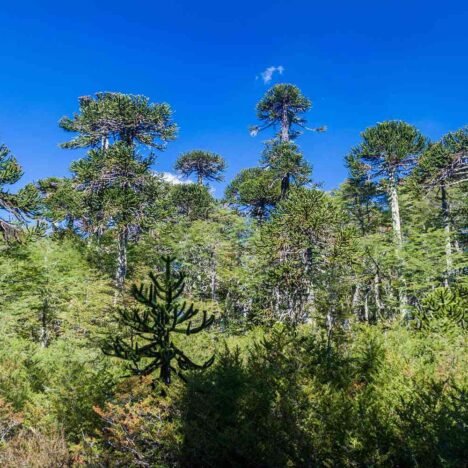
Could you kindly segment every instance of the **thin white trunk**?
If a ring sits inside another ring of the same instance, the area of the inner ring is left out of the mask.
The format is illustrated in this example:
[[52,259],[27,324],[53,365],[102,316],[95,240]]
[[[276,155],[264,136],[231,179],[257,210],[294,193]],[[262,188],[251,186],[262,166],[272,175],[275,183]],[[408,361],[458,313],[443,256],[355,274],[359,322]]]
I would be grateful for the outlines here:
[[447,195],[447,193],[445,185],[441,185],[441,199],[445,236],[445,245],[446,267],[446,272],[444,281],[444,285],[448,288],[451,274],[453,270],[453,258],[452,253],[451,234],[450,211]]
[[400,311],[403,318],[408,318],[408,302],[405,285],[402,277],[402,271],[403,262],[402,253],[403,243],[399,205],[397,189],[397,183],[395,175],[392,171],[389,175],[389,193],[392,221],[393,232],[395,241],[397,259],[398,263],[398,272],[401,284],[398,290]]

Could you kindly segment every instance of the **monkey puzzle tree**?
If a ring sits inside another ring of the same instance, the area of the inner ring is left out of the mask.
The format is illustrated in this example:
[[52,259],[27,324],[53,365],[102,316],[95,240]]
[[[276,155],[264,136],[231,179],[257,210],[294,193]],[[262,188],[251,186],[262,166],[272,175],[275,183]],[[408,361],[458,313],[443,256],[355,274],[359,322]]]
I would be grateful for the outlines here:
[[321,132],[326,130],[325,126],[313,129],[305,127],[306,121],[301,115],[310,110],[312,105],[311,101],[302,94],[299,88],[291,84],[277,84],[267,91],[267,92],[257,105],[257,117],[263,123],[251,127],[250,132],[254,136],[260,131],[273,126],[275,127],[279,126],[278,136],[280,141],[285,142],[295,138],[301,133],[298,128]]
[[219,181],[223,180],[222,172],[225,170],[226,166],[225,160],[219,155],[211,152],[200,150],[194,150],[180,155],[175,164],[175,170],[187,178],[193,174],[196,175],[198,184],[203,185],[203,180]]
[[278,142],[274,141],[267,145],[263,155],[262,162],[265,167],[271,170],[275,179],[279,179],[281,184],[281,193],[280,198],[284,199],[290,188],[291,182],[294,182],[296,186],[300,186],[310,181],[311,168],[309,164],[304,160],[303,156],[299,151],[297,145],[288,141]]
[[419,185],[423,187],[425,193],[433,191],[440,193],[441,213],[442,221],[445,232],[446,240],[445,248],[447,271],[445,277],[445,285],[448,286],[453,267],[452,244],[452,226],[449,193],[449,188],[456,185],[462,187],[468,182],[468,126],[455,132],[448,133],[440,141],[429,146],[422,155],[414,172],[413,180]]
[[63,117],[59,122],[60,127],[69,132],[78,133],[71,141],[61,144],[62,148],[70,149],[96,147],[100,146],[104,148],[118,141],[123,141],[129,145],[139,144],[158,149],[164,149],[166,141],[174,140],[178,126],[172,121],[172,111],[169,105],[165,103],[151,103],[146,96],[109,92],[96,93],[95,97],[85,96],[79,98],[79,112],[71,117]]
[[278,180],[274,178],[273,171],[256,167],[242,170],[231,182],[226,189],[225,194],[225,198],[228,203],[244,210],[248,210],[249,214],[261,221],[265,219],[274,206],[276,205],[280,198],[281,192],[280,184]]
[[107,355],[112,356],[128,361],[130,371],[135,375],[149,375],[159,370],[159,379],[166,384],[170,384],[172,372],[185,381],[182,371],[208,368],[214,361],[214,356],[200,365],[195,363],[174,343],[172,334],[183,333],[187,335],[193,335],[211,326],[214,321],[214,315],[208,316],[206,311],[202,312],[202,321],[193,326],[192,319],[198,315],[200,310],[180,300],[185,287],[185,275],[181,272],[174,272],[172,266],[175,259],[170,257],[163,257],[165,268],[162,278],[150,273],[151,282],[149,286],[142,285],[138,287],[134,284],[132,290],[133,297],[145,308],[118,309],[118,321],[131,332],[131,340],[126,340],[120,337],[110,339],[103,348],[103,352]]
[[[8,148],[4,145],[0,145],[0,231],[6,241],[15,240],[19,240],[22,232],[21,227],[26,225],[26,218],[27,216],[36,214],[39,207],[39,194],[33,185],[28,184],[16,194],[12,194],[5,190],[4,186],[14,184],[19,181],[23,174],[21,167]],[[9,220],[1,216],[2,213],[6,213],[10,218]]]
[[[413,169],[420,154],[426,148],[427,144],[425,137],[414,127],[402,121],[386,121],[364,131],[361,135],[363,141],[359,146],[353,149],[352,154],[356,161],[362,161],[367,167],[367,171],[370,179],[382,181],[386,191],[391,211],[392,223],[397,255],[401,264],[401,254],[403,243],[399,205],[398,192],[399,181]],[[401,313],[406,316],[407,312],[407,297],[403,287],[399,287]]]
[[[92,229],[99,234],[109,227],[116,228],[118,246],[116,284],[120,291],[123,287],[127,270],[127,252],[128,240],[134,231],[142,228],[144,210],[136,206],[140,194],[145,191],[143,185],[152,181],[149,161],[153,162],[153,156],[149,155],[146,161],[142,161],[138,151],[139,147],[147,147],[160,150],[164,149],[166,142],[174,139],[177,129],[176,125],[172,120],[172,111],[168,104],[150,103],[148,98],[144,96],[105,92],[97,93],[95,97],[87,96],[79,98],[80,111],[71,118],[63,117],[58,124],[65,130],[79,134],[70,141],[62,144],[62,148],[92,148],[94,152],[74,165],[73,170],[77,171],[76,188],[86,187],[89,193],[88,216],[84,223],[88,229]],[[103,200],[98,197],[105,193],[112,195]],[[112,167],[112,160],[119,160],[116,168]],[[110,216],[102,215],[106,211]],[[108,156],[114,146],[115,150]]]
[[155,158],[151,155],[144,157],[124,142],[120,141],[110,146],[107,150],[99,149],[90,150],[86,157],[72,163],[71,168],[76,189],[82,193],[83,214],[81,220],[81,227],[85,233],[101,236],[105,232],[112,230],[116,231],[118,240],[117,253],[116,286],[122,290],[127,273],[127,248],[130,238],[136,239],[144,227],[148,212],[159,196],[162,185],[149,169]]

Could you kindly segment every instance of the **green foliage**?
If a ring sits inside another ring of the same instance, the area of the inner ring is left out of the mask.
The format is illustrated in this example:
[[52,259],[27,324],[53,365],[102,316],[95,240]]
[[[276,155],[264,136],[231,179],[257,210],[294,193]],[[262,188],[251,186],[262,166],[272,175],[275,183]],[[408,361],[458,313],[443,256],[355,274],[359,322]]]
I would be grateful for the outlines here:
[[257,105],[257,117],[263,124],[251,127],[251,134],[255,135],[260,131],[272,126],[281,125],[281,136],[283,141],[297,137],[300,133],[295,127],[305,127],[306,120],[300,116],[309,110],[312,105],[311,101],[303,95],[297,87],[291,84],[277,84],[271,88],[259,102]]
[[195,173],[197,178],[197,182],[202,185],[204,180],[217,181],[223,180],[222,174],[226,167],[226,162],[220,155],[206,151],[200,150],[194,150],[180,155],[175,164],[175,170],[185,177],[188,177]]
[[285,197],[290,188],[291,182],[298,187],[310,182],[311,166],[305,161],[296,144],[289,142],[274,142],[266,146],[263,156],[262,163],[266,169],[271,170],[274,181],[279,180],[281,184],[281,198]]
[[[105,354],[128,361],[129,370],[135,375],[149,376],[159,369],[159,379],[167,385],[171,383],[171,374],[173,372],[184,380],[183,371],[197,369],[206,369],[214,362],[214,356],[201,365],[196,364],[186,356],[184,352],[175,345],[172,334],[181,333],[188,335],[196,334],[210,326],[214,320],[214,315],[208,317],[206,310],[202,312],[202,322],[192,327],[192,319],[201,311],[192,305],[188,306],[186,302],[180,304],[180,298],[185,288],[184,275],[180,272],[174,274],[172,265],[175,259],[168,257],[164,257],[165,271],[161,280],[153,274],[149,274],[151,281],[149,287],[133,285],[132,292],[134,299],[144,306],[145,310],[136,308],[118,310],[118,321],[131,332],[130,342],[120,337],[111,338],[103,349]],[[188,321],[187,327],[183,329],[179,326]],[[178,369],[174,367],[173,361],[177,361]]]
[[197,184],[178,184],[171,187],[170,196],[170,202],[178,214],[192,221],[200,219],[207,219],[214,208],[215,201],[213,197],[205,186]]
[[393,176],[397,178],[400,174],[405,174],[412,169],[419,154],[425,149],[427,142],[421,133],[414,127],[402,121],[387,121],[365,130],[361,135],[363,141],[358,147],[353,150],[353,155],[359,158],[363,163],[368,164],[368,170],[372,177],[386,177]]
[[242,210],[246,210],[251,216],[260,220],[265,219],[279,200],[281,192],[280,184],[278,180],[275,181],[273,172],[259,168],[243,169],[228,186],[225,193],[226,202]]
[[[39,194],[33,185],[29,184],[22,188],[15,194],[9,193],[3,186],[17,183],[23,175],[21,167],[8,148],[4,145],[0,145],[0,231],[5,241],[18,240],[24,238],[24,229],[27,223],[27,217],[36,214],[39,207]],[[10,217],[6,219],[2,214],[6,214]]]
[[138,95],[132,95],[119,93],[101,92],[94,96],[84,96],[79,98],[79,112],[72,117],[63,117],[59,123],[60,127],[69,132],[79,133],[70,142],[64,143],[60,146],[67,149],[94,147],[120,141],[129,144],[138,143],[159,149],[163,148],[165,142],[174,139],[177,129],[176,125],[172,121],[172,111],[168,104],[151,103],[147,97]]

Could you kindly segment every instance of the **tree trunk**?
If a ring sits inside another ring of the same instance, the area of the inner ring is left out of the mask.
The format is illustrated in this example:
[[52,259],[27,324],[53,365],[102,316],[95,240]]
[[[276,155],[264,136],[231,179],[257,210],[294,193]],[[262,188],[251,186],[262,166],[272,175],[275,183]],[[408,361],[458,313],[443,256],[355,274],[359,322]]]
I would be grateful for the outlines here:
[[41,314],[40,318],[41,324],[40,335],[39,340],[43,348],[47,347],[49,343],[48,323],[48,317],[49,305],[47,297],[45,297],[41,309]]
[[129,228],[125,227],[120,230],[118,237],[118,256],[117,260],[116,281],[116,287],[118,292],[121,292],[123,290],[126,277],[127,273],[127,257],[128,235],[128,229]]
[[281,180],[281,191],[280,198],[283,199],[285,198],[290,187],[290,175],[288,172]]
[[289,140],[289,121],[287,111],[287,106],[285,105],[284,104],[282,113],[281,130],[280,141],[283,142],[288,142]]
[[360,283],[357,283],[355,289],[352,300],[352,310],[356,317],[359,317],[360,313],[359,312],[360,299],[361,293],[361,287]]
[[400,311],[403,318],[408,318],[408,302],[405,285],[402,276],[403,259],[402,254],[403,241],[402,237],[400,213],[399,208],[399,203],[397,189],[397,181],[394,173],[390,171],[389,178],[389,193],[391,210],[393,231],[395,242],[398,265],[398,274],[401,283],[398,290]]
[[384,305],[383,304],[381,300],[380,287],[380,277],[378,273],[376,273],[374,277],[374,283],[373,281],[374,290],[375,302],[379,318],[383,318]]
[[445,184],[441,184],[441,204],[444,227],[445,235],[445,243],[446,265],[447,269],[445,275],[444,284],[447,288],[449,285],[450,279],[453,268],[453,259],[452,255],[451,234],[450,209],[448,201],[447,192]]

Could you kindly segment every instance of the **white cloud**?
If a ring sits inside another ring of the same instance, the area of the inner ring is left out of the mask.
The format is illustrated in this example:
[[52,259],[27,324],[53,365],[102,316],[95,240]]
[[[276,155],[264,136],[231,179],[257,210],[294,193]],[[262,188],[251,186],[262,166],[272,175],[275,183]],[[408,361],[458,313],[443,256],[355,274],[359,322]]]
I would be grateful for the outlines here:
[[[274,73],[278,72],[281,76],[282,75],[285,69],[282,65],[280,65],[276,67],[275,66],[271,66],[265,69],[260,75],[266,85],[268,83],[272,80]],[[257,78],[258,80],[258,75]]]
[[174,185],[185,184],[192,183],[191,181],[185,180],[178,176],[178,175],[168,172],[162,172],[158,174],[167,182]]

